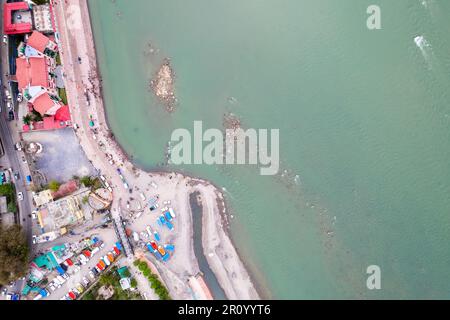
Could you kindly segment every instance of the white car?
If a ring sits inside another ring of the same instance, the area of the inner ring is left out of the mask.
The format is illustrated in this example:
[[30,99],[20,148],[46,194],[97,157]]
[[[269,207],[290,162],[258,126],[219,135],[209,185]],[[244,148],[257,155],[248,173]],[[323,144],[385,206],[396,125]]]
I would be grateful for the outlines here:
[[61,276],[59,274],[56,279],[55,278],[55,282],[57,280],[61,285],[65,283],[66,280]]
[[38,236],[34,235],[32,237],[32,243],[35,244],[37,243],[37,237]]
[[24,199],[24,197],[23,192],[18,192],[17,197],[19,201],[23,201]]
[[32,215],[32,219],[34,220],[37,219],[37,211],[33,211],[31,215]]
[[8,43],[8,37],[9,36],[5,35],[3,37],[3,43],[6,44]]
[[108,267],[111,263],[108,258],[106,254],[102,259],[105,263]]
[[18,93],[17,98],[17,102],[19,102],[19,103],[23,101],[23,97],[22,93]]
[[15,145],[15,147],[17,151],[21,151],[22,149],[22,144],[19,142],[18,141]]
[[93,272],[91,271],[89,271],[89,274],[90,278],[95,279],[95,276]]
[[50,283],[49,286],[51,292],[53,292],[57,289],[56,288],[53,283]]
[[85,287],[87,287],[90,283],[90,281],[85,277],[84,276],[82,280]]

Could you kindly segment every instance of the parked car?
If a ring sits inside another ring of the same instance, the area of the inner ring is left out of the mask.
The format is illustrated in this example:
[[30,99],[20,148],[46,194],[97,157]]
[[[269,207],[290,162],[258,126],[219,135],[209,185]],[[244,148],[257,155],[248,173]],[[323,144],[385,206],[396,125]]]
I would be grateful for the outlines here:
[[37,211],[33,211],[31,215],[32,215],[32,219],[34,220],[37,219]]
[[76,296],[80,295],[80,293],[76,287],[75,287],[71,289],[71,293],[72,291]]
[[32,243],[35,244],[37,243],[37,237],[38,236],[34,235],[32,237]]
[[17,151],[21,151],[22,150],[22,146],[21,142],[17,142],[15,145],[15,147]]
[[[93,270],[89,271],[89,274],[90,278],[95,279],[95,275],[93,271],[91,271]],[[95,268],[94,269],[95,271]]]
[[23,201],[24,199],[24,197],[22,192],[18,192],[17,197],[19,201]]
[[3,42],[4,44],[8,44],[8,36],[7,35],[3,35]]
[[77,283],[76,286],[76,288],[80,294],[84,292],[84,288],[81,283]]
[[89,286],[90,282],[87,277],[83,277],[82,282],[83,286],[87,288]]
[[17,96],[17,102],[19,102],[19,103],[23,101],[23,97],[22,93],[19,93]]
[[109,260],[107,255],[105,255],[102,259],[105,263],[107,266],[111,265],[111,262]]

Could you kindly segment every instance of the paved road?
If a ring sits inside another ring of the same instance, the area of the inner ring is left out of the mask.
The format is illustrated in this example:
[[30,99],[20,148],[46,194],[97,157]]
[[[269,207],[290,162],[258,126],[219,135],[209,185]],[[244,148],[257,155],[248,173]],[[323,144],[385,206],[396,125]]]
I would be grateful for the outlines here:
[[[18,201],[19,211],[18,222],[21,224],[25,231],[27,236],[28,243],[32,248],[32,222],[30,217],[32,204],[31,198],[32,200],[31,194],[27,192],[24,180],[29,173],[29,167],[20,160],[23,154],[16,151],[14,145],[20,138],[18,132],[13,129],[17,128],[15,121],[10,123],[8,122],[7,117],[8,112],[3,97],[0,102],[1,106],[0,119],[0,133],[5,151],[5,155],[8,159],[13,172],[19,172],[20,176],[20,180],[15,182],[17,192],[23,192],[24,196],[24,201]],[[7,46],[2,43],[1,51],[0,55],[1,59],[0,68],[0,73],[2,80],[2,86],[5,85],[9,90],[9,85],[5,76],[5,72],[9,72],[8,63],[8,55]],[[0,12],[1,17],[3,14],[3,1],[1,1]],[[3,23],[1,23],[1,30],[3,36]],[[1,96],[4,97],[4,91],[2,88]]]

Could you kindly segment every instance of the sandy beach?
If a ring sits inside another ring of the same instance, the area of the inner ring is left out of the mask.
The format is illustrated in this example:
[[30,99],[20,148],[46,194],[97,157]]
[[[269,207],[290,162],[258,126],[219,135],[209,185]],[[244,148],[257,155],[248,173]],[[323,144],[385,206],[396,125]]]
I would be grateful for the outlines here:
[[[112,214],[116,219],[119,215],[131,221],[130,229],[140,233],[149,225],[153,227],[158,215],[150,213],[148,209],[140,216],[137,211],[129,210],[126,204],[138,198],[137,194],[144,193],[147,198],[158,195],[160,201],[169,200],[177,215],[174,221],[175,231],[164,231],[161,235],[167,243],[175,245],[175,252],[168,262],[158,261],[144,249],[138,248],[134,251],[137,257],[144,255],[156,268],[160,277],[168,288],[173,299],[190,299],[208,297],[208,292],[194,292],[202,289],[202,285],[189,285],[200,272],[193,248],[193,225],[192,214],[189,203],[189,195],[193,192],[200,192],[203,209],[202,232],[203,236],[202,241],[205,256],[220,285],[229,299],[259,299],[259,295],[226,230],[226,215],[222,193],[213,185],[206,181],[176,173],[146,172],[135,166],[115,140],[108,127],[101,94],[97,95],[91,92],[101,92],[101,80],[97,73],[97,65],[94,42],[90,22],[87,0],[53,1],[56,16],[57,28],[60,35],[60,51],[65,73],[66,89],[73,120],[79,127],[75,132],[88,158],[99,171],[107,178],[114,190],[114,199],[112,207]],[[128,189],[123,185],[122,176],[127,181]],[[93,128],[89,125],[91,117],[95,124]],[[90,95],[88,107],[86,94]],[[136,257],[128,257],[130,263]],[[120,169],[122,177],[119,176],[117,169]],[[142,211],[146,208],[143,200]],[[78,56],[82,62],[78,63]],[[132,189],[133,195],[128,190]]]

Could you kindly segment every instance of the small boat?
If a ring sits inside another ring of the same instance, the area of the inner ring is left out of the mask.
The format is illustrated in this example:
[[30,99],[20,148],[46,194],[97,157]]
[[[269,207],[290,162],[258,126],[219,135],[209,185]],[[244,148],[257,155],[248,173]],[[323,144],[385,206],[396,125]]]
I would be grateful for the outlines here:
[[158,247],[158,251],[163,257],[166,253],[166,252],[162,246],[160,246]]
[[154,237],[156,241],[161,241],[161,239],[157,231],[154,231]]
[[163,224],[167,224],[165,223],[167,222],[164,216],[162,215],[161,215],[159,220],[161,220],[159,221]]
[[176,217],[176,216],[173,209],[171,208],[169,208],[170,215],[174,218]]
[[170,244],[166,244],[164,247],[166,250],[171,251],[173,252],[174,250],[174,245]]
[[171,221],[173,219],[169,211],[166,211],[164,214],[165,217],[167,221]]

